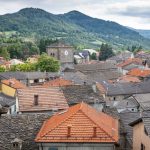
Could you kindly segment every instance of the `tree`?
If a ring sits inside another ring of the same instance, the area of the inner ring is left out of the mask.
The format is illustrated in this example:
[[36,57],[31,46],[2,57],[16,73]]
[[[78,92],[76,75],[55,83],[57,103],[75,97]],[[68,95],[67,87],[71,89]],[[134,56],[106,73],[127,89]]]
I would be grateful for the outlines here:
[[28,63],[24,63],[26,64],[19,64],[11,66],[10,71],[18,71],[29,72],[37,70],[36,69],[36,64],[32,63],[34,64]]
[[9,53],[8,52],[6,47],[1,47],[0,50],[0,56],[6,59],[9,59],[10,57]]
[[41,54],[44,52],[45,54],[46,50],[46,47],[54,43],[58,42],[58,40],[56,39],[52,40],[54,39],[41,39],[39,42],[38,46]]
[[49,56],[45,53],[43,53],[39,58],[37,64],[37,70],[39,70],[43,72],[45,71],[48,72],[57,72],[59,70],[60,66],[59,61],[54,58]]
[[90,56],[90,59],[94,60],[98,60],[97,59],[96,53],[92,53]]
[[111,46],[107,44],[102,44],[100,50],[99,56],[99,60],[106,60],[106,59],[111,57],[114,56],[114,53]]
[[4,67],[0,66],[0,72],[5,72],[6,71]]

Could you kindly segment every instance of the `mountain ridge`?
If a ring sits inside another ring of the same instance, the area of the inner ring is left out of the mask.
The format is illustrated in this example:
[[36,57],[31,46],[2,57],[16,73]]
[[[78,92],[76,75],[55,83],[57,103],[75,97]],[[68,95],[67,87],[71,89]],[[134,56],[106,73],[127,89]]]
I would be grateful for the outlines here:
[[15,13],[3,15],[0,16],[0,32],[9,31],[18,31],[21,35],[26,37],[34,35],[37,38],[41,38],[45,37],[62,39],[71,44],[76,45],[87,45],[87,47],[94,47],[92,46],[98,47],[102,42],[112,44],[114,48],[131,46],[132,45],[141,45],[146,48],[150,48],[149,40],[145,38],[137,32],[129,29],[115,22],[111,21],[107,21],[100,19],[91,17],[80,12],[75,10],[62,14],[58,14],[58,15],[50,13],[44,10],[37,8],[25,8]]

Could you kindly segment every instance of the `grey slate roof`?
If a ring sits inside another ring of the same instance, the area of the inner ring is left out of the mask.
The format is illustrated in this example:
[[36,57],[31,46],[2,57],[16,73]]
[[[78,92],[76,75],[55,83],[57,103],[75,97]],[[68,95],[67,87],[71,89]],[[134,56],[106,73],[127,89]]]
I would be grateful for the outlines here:
[[48,114],[28,114],[24,115],[20,114],[21,115],[5,115],[0,117],[0,150],[11,150],[11,141],[12,141],[16,138],[23,140],[23,145],[22,150],[38,150],[38,146],[37,145],[34,141],[35,138],[44,121],[50,117],[50,115]]
[[150,110],[150,93],[145,93],[147,94],[137,94],[133,95],[133,96],[138,103],[139,103],[140,107],[144,110]]
[[126,132],[126,136],[128,141],[132,146],[133,132],[133,128],[128,124],[139,118],[140,117],[140,113],[138,112],[122,111],[124,112],[119,113],[120,119],[120,121],[122,125]]
[[62,76],[63,79],[64,77],[64,79],[73,81],[75,84],[84,84],[85,81],[87,84],[91,84],[93,82],[91,80],[86,77],[88,76],[78,71],[76,72],[64,72]]
[[95,64],[81,64],[75,65],[75,70],[82,72],[86,74],[87,73],[96,72],[100,71],[117,70],[117,66],[116,68],[115,64],[108,62],[99,62]]
[[121,73],[120,73],[116,71],[107,70],[109,71],[105,71],[99,72],[101,71],[97,72],[94,72],[86,74],[88,79],[96,82],[100,82],[105,81],[119,79],[117,78],[121,76]]
[[67,100],[69,105],[70,105],[82,102],[82,101],[87,103],[91,103],[93,104],[97,102],[102,103],[104,103],[103,97],[99,95],[99,91],[97,90],[96,94],[93,90],[91,85],[70,85],[68,86],[62,87],[63,92],[65,97]]
[[17,100],[13,97],[8,96],[3,94],[4,93],[0,93],[0,105],[4,107],[8,107],[14,105],[16,101]]
[[124,109],[127,108],[125,109],[132,108],[137,108],[139,105],[135,99],[131,96],[132,97],[126,98],[118,102],[115,106],[117,109]]
[[51,72],[45,73],[47,72],[3,72],[5,73],[0,73],[0,80],[5,79],[15,78],[15,79],[19,80],[34,79],[44,78],[48,78],[60,75],[56,72],[56,73]]
[[116,84],[109,83],[104,81],[103,83],[102,81],[102,83],[104,87],[107,91],[107,95],[109,96],[122,95],[128,95],[137,94],[150,93],[150,81],[147,81],[146,83],[146,81],[138,83],[114,83]]
[[123,52],[119,54],[108,59],[109,60],[114,60],[118,63],[125,60],[129,58],[131,58],[131,56],[133,53],[128,51],[124,51],[126,52]]

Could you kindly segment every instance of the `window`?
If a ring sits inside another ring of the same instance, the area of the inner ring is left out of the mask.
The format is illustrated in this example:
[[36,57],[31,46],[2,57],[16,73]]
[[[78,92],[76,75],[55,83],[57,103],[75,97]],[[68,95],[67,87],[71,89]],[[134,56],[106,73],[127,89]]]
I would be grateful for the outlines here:
[[47,150],[57,150],[59,149],[55,147],[51,147]]
[[34,105],[37,106],[38,104],[38,100],[39,96],[38,95],[34,95]]
[[145,146],[141,143],[141,150],[145,150]]
[[18,143],[13,143],[13,148],[18,148]]
[[34,82],[34,83],[38,83],[39,81],[39,79],[35,79]]

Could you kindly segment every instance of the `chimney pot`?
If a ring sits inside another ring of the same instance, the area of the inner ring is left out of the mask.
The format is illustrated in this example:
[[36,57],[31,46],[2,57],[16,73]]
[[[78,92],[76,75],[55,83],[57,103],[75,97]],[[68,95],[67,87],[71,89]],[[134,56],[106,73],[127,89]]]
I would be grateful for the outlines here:
[[67,137],[70,137],[71,135],[71,125],[68,125],[67,128]]
[[97,127],[95,125],[93,128],[93,137],[96,137]]

